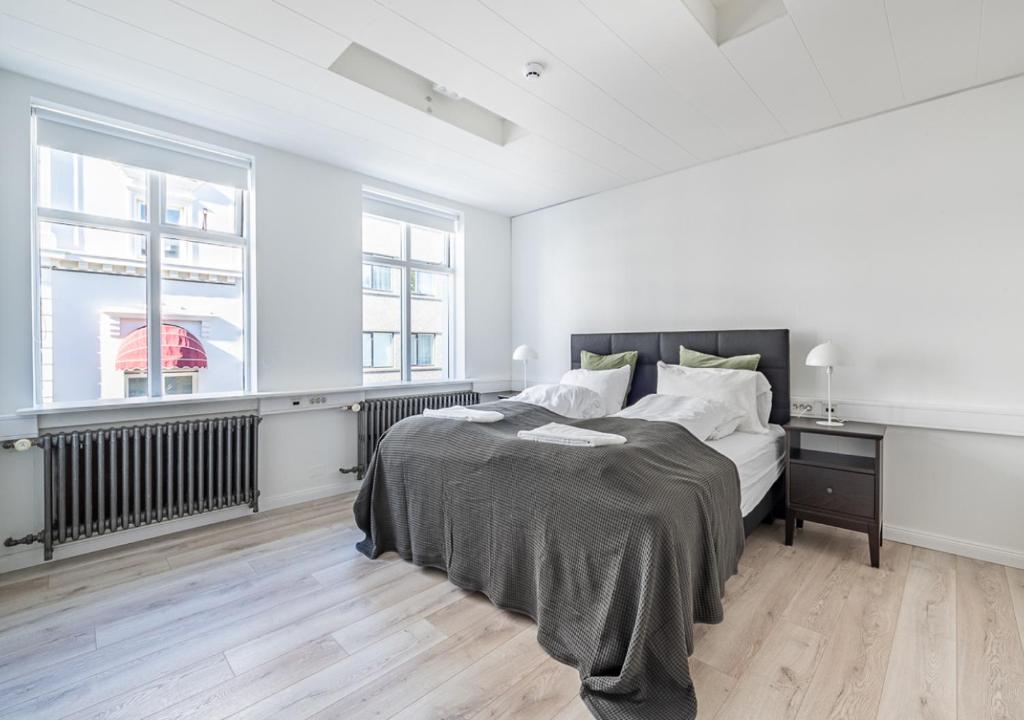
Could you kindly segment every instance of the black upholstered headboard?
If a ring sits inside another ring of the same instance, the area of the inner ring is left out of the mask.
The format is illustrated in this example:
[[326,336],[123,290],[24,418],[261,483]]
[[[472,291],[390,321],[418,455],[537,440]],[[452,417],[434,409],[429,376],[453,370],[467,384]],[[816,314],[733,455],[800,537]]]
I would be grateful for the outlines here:
[[773,400],[770,423],[783,424],[790,420],[790,365],[788,329],[768,329],[764,330],[743,330],[577,334],[571,335],[571,361],[573,369],[580,368],[580,353],[584,350],[599,354],[608,354],[634,350],[639,351],[638,364],[627,404],[633,404],[642,397],[657,392],[657,361],[663,361],[670,364],[679,364],[679,345],[702,352],[722,356],[759,353],[762,357],[758,368],[767,378],[772,386]]

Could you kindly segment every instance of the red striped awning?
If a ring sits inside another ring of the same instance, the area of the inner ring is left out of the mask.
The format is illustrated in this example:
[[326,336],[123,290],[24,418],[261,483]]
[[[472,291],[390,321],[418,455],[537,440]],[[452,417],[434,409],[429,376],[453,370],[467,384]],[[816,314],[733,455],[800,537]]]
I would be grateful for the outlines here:
[[[208,364],[206,353],[201,341],[185,329],[177,325],[163,324],[161,328],[161,365],[163,369],[190,368],[206,368]],[[116,369],[121,370],[146,371],[148,366],[147,327],[143,326],[129,333],[123,340],[119,349],[116,361]]]

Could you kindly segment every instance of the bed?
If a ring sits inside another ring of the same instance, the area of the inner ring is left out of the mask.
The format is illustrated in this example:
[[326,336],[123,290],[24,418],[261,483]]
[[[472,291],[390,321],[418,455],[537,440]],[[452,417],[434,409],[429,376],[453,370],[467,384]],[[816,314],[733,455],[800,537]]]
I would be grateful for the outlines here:
[[[626,445],[598,448],[570,448],[518,440],[516,432],[567,420],[541,407],[508,400],[482,405],[503,413],[503,421],[487,425],[413,416],[389,429],[370,463],[355,508],[356,521],[367,537],[356,547],[371,559],[391,550],[409,562],[444,570],[455,585],[487,595],[497,606],[531,616],[538,623],[538,641],[551,656],[580,670],[582,698],[594,716],[603,720],[694,720],[698,706],[686,660],[693,649],[693,623],[720,623],[725,581],[735,572],[748,530],[771,516],[778,431],[751,441],[731,436],[707,445],[676,424],[611,417],[573,421],[574,425],[627,436]],[[762,370],[773,386],[772,425],[789,420],[788,330],[572,335],[572,365],[578,368],[581,349],[602,354],[637,349],[639,358],[628,403],[655,391],[657,361],[678,362],[678,345],[718,355],[762,354]]]
[[735,434],[709,445],[737,462],[743,492],[742,503],[745,533],[750,534],[759,524],[784,515],[784,489],[781,478],[784,465],[785,441],[782,426],[790,420],[790,366],[788,329],[573,334],[570,343],[570,360],[572,369],[581,368],[580,355],[583,350],[603,355],[632,350],[639,351],[637,368],[626,405],[631,405],[657,389],[657,362],[678,363],[680,344],[690,349],[723,357],[756,353],[762,356],[757,369],[770,381],[773,394],[769,437],[746,434]]

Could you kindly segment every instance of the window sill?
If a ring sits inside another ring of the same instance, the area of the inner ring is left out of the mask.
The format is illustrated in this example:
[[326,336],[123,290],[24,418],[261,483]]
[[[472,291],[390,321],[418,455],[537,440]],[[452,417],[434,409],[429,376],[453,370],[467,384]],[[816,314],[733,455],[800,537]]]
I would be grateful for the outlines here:
[[120,398],[48,403],[17,410],[18,415],[48,415],[79,412],[110,410],[120,411],[141,408],[171,407],[181,405],[208,403],[218,403],[259,399],[260,393],[208,393],[167,396],[156,398],[145,397],[125,399]]
[[400,382],[381,384],[359,385],[322,389],[304,389],[241,393],[214,393],[168,396],[156,398],[113,399],[51,403],[19,409],[15,413],[20,416],[40,416],[109,411],[117,414],[136,409],[149,411],[190,405],[243,403],[257,403],[266,400],[301,398],[308,396],[353,395],[352,401],[399,394],[410,391],[428,391],[432,389],[449,389],[455,387],[472,387],[475,381],[471,379]]

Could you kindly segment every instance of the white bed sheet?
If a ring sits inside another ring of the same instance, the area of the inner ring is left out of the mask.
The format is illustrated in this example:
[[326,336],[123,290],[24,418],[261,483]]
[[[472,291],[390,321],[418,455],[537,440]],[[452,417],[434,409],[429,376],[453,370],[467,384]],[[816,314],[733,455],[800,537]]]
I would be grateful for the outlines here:
[[784,466],[785,440],[785,432],[780,425],[768,425],[769,434],[757,434],[742,432],[736,432],[722,439],[705,442],[708,446],[731,459],[737,466],[741,487],[741,511],[743,516],[748,515],[763,498],[781,473]]

